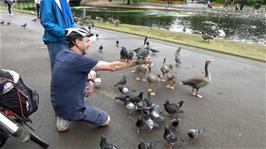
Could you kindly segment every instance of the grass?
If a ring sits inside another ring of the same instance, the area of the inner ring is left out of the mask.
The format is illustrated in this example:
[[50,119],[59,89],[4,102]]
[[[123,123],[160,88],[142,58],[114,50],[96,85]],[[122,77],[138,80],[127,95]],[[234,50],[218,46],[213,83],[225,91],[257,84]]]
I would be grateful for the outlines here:
[[115,24],[104,23],[96,21],[95,20],[95,25],[98,27],[111,30],[118,31],[144,36],[148,35],[151,38],[167,41],[175,43],[187,45],[201,48],[209,50],[223,53],[238,56],[266,62],[266,46],[261,45],[253,43],[246,43],[229,40],[215,38],[208,43],[209,42],[203,42],[203,40],[200,35],[193,35],[184,33],[176,32],[171,32],[167,30],[155,29],[150,29],[149,27],[137,26],[135,25],[121,24],[118,26],[113,25]]

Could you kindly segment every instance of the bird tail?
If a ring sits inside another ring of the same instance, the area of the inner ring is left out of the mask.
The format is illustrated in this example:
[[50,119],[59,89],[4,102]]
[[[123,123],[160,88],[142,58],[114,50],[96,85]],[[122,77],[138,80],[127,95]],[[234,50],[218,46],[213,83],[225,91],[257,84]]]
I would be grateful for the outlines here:
[[188,81],[181,81],[180,84],[183,85],[190,85],[190,82]]

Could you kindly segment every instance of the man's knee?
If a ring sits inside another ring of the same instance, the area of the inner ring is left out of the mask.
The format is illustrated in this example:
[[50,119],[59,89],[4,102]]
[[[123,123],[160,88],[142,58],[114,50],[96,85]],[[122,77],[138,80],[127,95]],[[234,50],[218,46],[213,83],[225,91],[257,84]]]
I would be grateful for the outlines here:
[[100,126],[106,126],[110,125],[111,119],[111,118],[108,114],[107,120]]

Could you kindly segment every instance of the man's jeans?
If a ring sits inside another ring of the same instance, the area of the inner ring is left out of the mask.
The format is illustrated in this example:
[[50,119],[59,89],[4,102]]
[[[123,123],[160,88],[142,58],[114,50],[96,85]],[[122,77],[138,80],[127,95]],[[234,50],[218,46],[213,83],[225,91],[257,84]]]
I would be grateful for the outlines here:
[[55,58],[58,52],[62,50],[67,50],[68,48],[66,44],[61,44],[53,42],[49,43],[47,43],[48,50],[50,59],[51,69],[52,71],[55,63]]

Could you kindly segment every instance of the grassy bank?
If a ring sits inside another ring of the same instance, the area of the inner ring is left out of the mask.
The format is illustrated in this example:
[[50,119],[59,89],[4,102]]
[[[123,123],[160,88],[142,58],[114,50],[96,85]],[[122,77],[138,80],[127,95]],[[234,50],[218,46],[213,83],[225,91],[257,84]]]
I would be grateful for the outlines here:
[[144,36],[148,35],[149,37],[166,41],[170,41],[170,42],[183,44],[206,49],[223,53],[239,56],[266,62],[266,46],[255,44],[249,44],[241,42],[234,41],[221,39],[216,39],[212,40],[208,43],[209,42],[203,42],[203,40],[200,35],[194,35],[176,32],[171,32],[167,30],[153,29],[151,29],[147,27],[132,25],[124,24],[120,24],[118,27],[113,24],[99,22],[95,22],[96,26],[101,28],[124,32],[139,35]]

